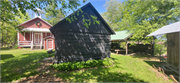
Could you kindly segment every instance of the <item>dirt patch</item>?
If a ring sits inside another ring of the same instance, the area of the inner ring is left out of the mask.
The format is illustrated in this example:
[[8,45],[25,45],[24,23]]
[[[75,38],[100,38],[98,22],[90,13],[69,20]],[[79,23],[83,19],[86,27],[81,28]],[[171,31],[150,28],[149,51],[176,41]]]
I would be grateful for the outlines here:
[[37,68],[37,71],[40,73],[38,75],[21,78],[20,80],[14,81],[17,82],[64,82],[62,79],[55,76],[54,75],[55,73],[59,73],[59,71],[54,70],[51,68],[50,67],[51,64],[53,64],[53,61],[49,60],[50,61],[39,61],[38,63],[42,64]]
[[154,71],[158,77],[163,77],[164,80],[168,82],[169,79],[168,76],[167,76],[160,72],[157,72],[159,71],[153,68],[148,69],[151,71]]

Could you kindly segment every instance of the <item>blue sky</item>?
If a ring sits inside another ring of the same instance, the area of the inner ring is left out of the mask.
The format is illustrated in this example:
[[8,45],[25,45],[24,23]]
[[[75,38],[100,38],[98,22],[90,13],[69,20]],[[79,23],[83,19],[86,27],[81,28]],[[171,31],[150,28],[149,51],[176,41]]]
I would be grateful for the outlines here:
[[102,13],[106,11],[105,7],[104,6],[106,2],[106,0],[87,0],[85,3],[81,2],[81,6],[79,7],[81,7],[90,2],[95,8],[99,13]]
[[[83,0],[80,0],[81,7],[80,5],[78,8],[78,9],[86,4],[90,2],[100,14],[106,11],[105,6],[104,6],[106,2],[106,0],[88,0],[84,3],[83,4]],[[28,11],[30,16],[32,17],[32,11]],[[71,10],[68,14],[68,15],[72,13],[72,12]],[[33,12],[33,19],[35,15],[34,14]],[[123,0],[120,1],[122,2]],[[44,14],[43,17],[44,19]]]

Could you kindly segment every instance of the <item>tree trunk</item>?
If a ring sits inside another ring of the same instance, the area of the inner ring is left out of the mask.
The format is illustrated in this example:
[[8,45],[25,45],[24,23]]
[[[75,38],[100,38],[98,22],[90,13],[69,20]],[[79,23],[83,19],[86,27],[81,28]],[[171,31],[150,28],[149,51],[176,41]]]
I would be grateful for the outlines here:
[[17,42],[17,36],[16,34],[14,41],[12,45],[13,48]]
[[154,36],[153,39],[151,43],[151,56],[154,56]]

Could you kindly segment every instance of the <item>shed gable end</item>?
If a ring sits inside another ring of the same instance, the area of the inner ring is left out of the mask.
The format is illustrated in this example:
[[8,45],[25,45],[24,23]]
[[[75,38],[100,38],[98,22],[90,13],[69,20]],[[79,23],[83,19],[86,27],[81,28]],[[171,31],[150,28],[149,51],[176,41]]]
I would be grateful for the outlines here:
[[[80,11],[79,11],[80,9],[77,11],[73,14],[70,15],[66,18],[61,21],[51,28],[50,27],[50,31],[54,34],[61,32],[67,31],[68,32],[74,32],[87,33],[104,34],[113,34],[113,32],[109,29],[111,29],[100,15],[93,7],[90,3],[86,5],[81,8],[82,12]],[[95,17],[97,18],[96,20],[91,17]],[[67,20],[70,19],[71,21],[71,22]],[[85,26],[86,24],[84,23],[87,23],[87,26]],[[97,23],[98,21],[99,23],[99,24]]]

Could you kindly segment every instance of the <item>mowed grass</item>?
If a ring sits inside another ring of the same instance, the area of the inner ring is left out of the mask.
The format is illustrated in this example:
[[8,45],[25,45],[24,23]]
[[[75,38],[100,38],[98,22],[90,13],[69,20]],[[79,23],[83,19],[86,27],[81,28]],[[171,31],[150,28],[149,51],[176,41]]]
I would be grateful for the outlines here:
[[37,70],[35,69],[41,64],[37,63],[37,62],[41,60],[45,57],[48,57],[49,56],[46,51],[47,50],[38,50],[22,49],[1,49],[0,53],[1,59],[1,81],[4,82],[11,82],[15,80],[17,80],[23,77],[33,76],[34,75],[38,74]]
[[[164,82],[172,82],[168,80],[164,80],[163,77],[159,76],[158,76],[157,72],[155,72],[151,66],[152,62],[144,61],[142,59],[136,58],[130,56],[112,55],[111,56],[115,62],[115,65],[110,67],[99,67],[91,69],[85,70],[80,70],[67,72],[63,72],[54,74],[56,76],[60,78],[64,81],[73,82]],[[40,64],[36,62],[43,60],[43,58],[51,56],[47,54],[46,50],[40,50],[20,49],[1,49],[0,56],[1,54],[1,81],[4,82],[11,82],[15,80],[17,80],[23,77],[26,77],[33,76],[40,73],[36,70],[38,66],[39,67]],[[54,71],[53,69],[49,72],[53,72]]]
[[54,75],[57,76],[61,78],[65,81],[72,82],[164,82],[172,82],[169,80],[164,80],[164,78],[160,76],[158,76],[157,72],[155,72],[151,65],[151,61],[150,64],[146,62],[141,59],[138,58],[134,58],[130,56],[115,55],[111,55],[111,56],[114,60],[116,64],[114,66],[110,67],[104,67],[106,68],[100,67],[96,69],[81,70],[74,72],[72,72],[58,73]]

